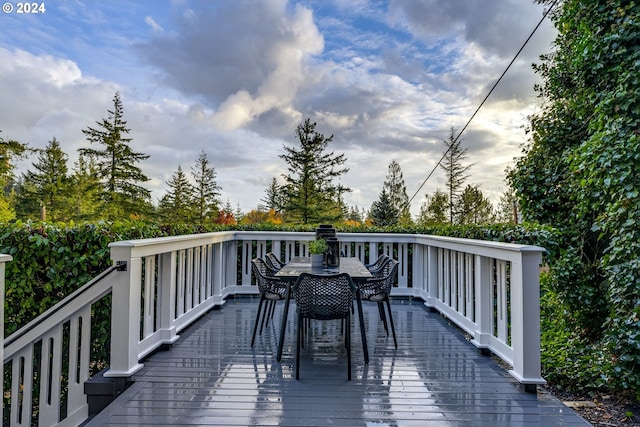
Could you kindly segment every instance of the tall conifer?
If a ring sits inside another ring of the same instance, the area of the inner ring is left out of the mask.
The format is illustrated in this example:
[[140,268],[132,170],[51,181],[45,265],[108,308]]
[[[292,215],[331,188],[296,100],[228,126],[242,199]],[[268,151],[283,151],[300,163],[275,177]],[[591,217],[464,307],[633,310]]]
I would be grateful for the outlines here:
[[108,111],[108,118],[97,122],[98,128],[88,127],[82,131],[90,143],[100,145],[100,148],[83,148],[79,150],[81,154],[94,156],[96,160],[96,166],[103,185],[103,199],[105,203],[105,216],[109,219],[124,218],[145,213],[150,207],[150,191],[139,184],[150,181],[137,164],[150,156],[133,151],[130,144],[133,139],[125,137],[131,131],[126,126],[127,122],[123,118],[123,107],[120,94],[116,93],[113,99],[114,109]]
[[344,154],[337,155],[332,152],[326,152],[328,145],[333,139],[333,135],[326,137],[316,131],[316,123],[307,119],[296,128],[296,135],[300,145],[300,149],[284,146],[285,154],[279,156],[288,164],[288,174],[284,175],[285,183],[283,188],[285,217],[288,222],[297,222],[305,224],[335,221],[341,219],[343,215],[343,204],[341,194],[351,190],[335,181],[349,170],[341,166],[347,161]]

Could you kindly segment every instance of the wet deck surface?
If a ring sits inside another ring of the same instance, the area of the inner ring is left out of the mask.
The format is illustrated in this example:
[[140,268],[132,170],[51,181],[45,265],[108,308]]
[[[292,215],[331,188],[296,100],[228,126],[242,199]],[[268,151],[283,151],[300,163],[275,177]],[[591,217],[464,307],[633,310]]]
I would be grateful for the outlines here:
[[347,381],[346,353],[338,321],[315,322],[301,355],[300,380],[295,381],[295,302],[291,306],[282,362],[276,362],[277,342],[283,303],[278,303],[274,319],[257,339],[254,348],[250,346],[252,328],[257,306],[257,298],[243,297],[228,300],[222,309],[213,310],[181,334],[181,339],[169,350],[156,353],[144,361],[144,368],[134,376],[135,383],[114,402],[86,425],[93,426],[173,426],[178,425],[243,426],[362,426],[371,427],[394,426],[586,426],[590,425],[556,399],[541,390],[536,394],[526,393],[494,358],[482,355],[462,334],[437,313],[431,312],[418,300],[395,299],[392,305],[399,347],[395,350],[392,338],[385,335],[375,304],[363,302],[370,359],[368,366],[364,364],[357,315],[352,318],[353,381]]

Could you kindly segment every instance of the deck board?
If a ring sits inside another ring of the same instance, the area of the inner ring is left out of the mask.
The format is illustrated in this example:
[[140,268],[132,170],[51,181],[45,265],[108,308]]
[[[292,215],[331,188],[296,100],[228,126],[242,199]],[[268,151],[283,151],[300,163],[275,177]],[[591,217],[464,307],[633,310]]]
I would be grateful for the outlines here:
[[178,425],[231,426],[437,426],[589,426],[576,413],[542,390],[536,394],[526,393],[494,358],[482,355],[460,332],[441,316],[426,309],[420,301],[396,298],[392,304],[399,348],[395,350],[392,338],[385,335],[374,303],[363,303],[371,363],[364,365],[357,317],[353,318],[352,335],[353,381],[347,381],[346,355],[338,322],[315,322],[302,354],[300,380],[295,381],[295,303],[291,308],[282,362],[276,362],[277,342],[283,303],[276,309],[275,322],[270,323],[251,349],[250,343],[257,298],[242,297],[228,300],[221,309],[213,310],[181,334],[181,338],[170,350],[157,352],[144,361],[144,368],[133,376],[135,383],[108,407],[89,422],[87,426],[153,425],[157,427]]

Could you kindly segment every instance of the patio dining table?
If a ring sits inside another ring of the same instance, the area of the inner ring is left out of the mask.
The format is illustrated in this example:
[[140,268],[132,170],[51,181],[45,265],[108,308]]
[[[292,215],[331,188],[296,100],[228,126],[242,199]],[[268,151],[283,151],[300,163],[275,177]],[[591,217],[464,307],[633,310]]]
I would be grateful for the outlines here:
[[[277,361],[281,361],[284,340],[289,308],[291,288],[300,274],[304,273],[333,275],[334,274],[347,273],[357,286],[357,282],[373,277],[371,273],[359,259],[354,257],[341,257],[340,262],[338,267],[323,268],[324,267],[312,267],[310,257],[294,257],[274,275],[288,284],[280,334],[280,338],[278,346]],[[365,363],[369,362],[368,348],[367,346],[362,307],[359,289],[356,295]]]

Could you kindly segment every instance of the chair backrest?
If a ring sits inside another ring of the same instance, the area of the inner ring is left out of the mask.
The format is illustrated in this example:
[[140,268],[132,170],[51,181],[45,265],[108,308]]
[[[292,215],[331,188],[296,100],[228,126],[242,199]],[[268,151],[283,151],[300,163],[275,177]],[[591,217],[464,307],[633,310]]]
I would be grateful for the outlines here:
[[390,295],[391,290],[397,279],[398,261],[394,260],[390,258],[372,278],[360,283],[361,296],[363,300],[376,301],[381,301]]
[[280,269],[286,264],[280,260],[273,252],[270,252],[265,255],[265,261],[269,264],[274,268],[279,270]]
[[322,320],[345,318],[349,316],[356,288],[352,281],[351,277],[346,273],[330,275],[317,275],[306,273],[302,273],[298,278],[293,288],[298,312],[303,317]]
[[274,292],[274,287],[285,286],[280,284],[281,281],[278,279],[273,277],[273,272],[267,265],[263,259],[259,258],[254,258],[251,262],[253,274],[254,276],[260,292]]
[[383,277],[387,276],[389,271],[391,267],[388,265],[395,261],[391,257],[387,256],[386,256],[379,264],[376,268],[369,268],[370,273],[375,277],[380,278],[378,277]]
[[384,254],[381,254],[376,260],[373,264],[366,265],[369,270],[377,270],[381,268],[384,263],[391,259],[388,255]]
[[264,260],[266,264],[269,268],[271,270],[274,272],[276,272],[280,270],[282,268],[278,263],[274,262],[272,258],[268,256],[265,256]]
[[399,262],[395,260],[390,258],[388,262],[381,268],[380,273],[381,277],[385,278],[384,291],[388,294],[390,294],[392,287],[396,283],[397,279],[397,274],[398,270]]

